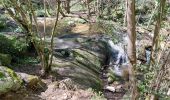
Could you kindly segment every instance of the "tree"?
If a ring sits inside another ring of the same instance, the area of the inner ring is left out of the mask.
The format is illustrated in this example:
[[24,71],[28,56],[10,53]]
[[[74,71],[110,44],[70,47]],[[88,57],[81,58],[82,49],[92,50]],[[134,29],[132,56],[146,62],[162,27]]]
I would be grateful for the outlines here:
[[[158,15],[157,15],[155,27],[153,40],[152,43],[151,53],[150,60],[151,58],[150,63],[150,69],[152,68],[151,61],[152,61],[156,60],[152,57],[154,57],[154,53],[155,55],[159,50],[159,33],[161,28],[161,24],[164,14],[164,10],[166,2],[166,0],[159,0],[159,2]],[[163,76],[165,73],[165,69],[167,68],[165,68],[168,61],[168,59],[170,55],[170,51],[169,51],[166,58],[165,57],[165,61],[161,67],[160,65],[160,71],[159,69],[157,73],[156,71],[156,76],[157,77],[153,78],[150,88],[154,91],[158,92]],[[158,97],[154,94],[149,94],[148,96],[149,100],[156,100]],[[158,63],[160,62],[158,61],[157,61]],[[155,56],[157,56],[156,54]]]
[[125,8],[124,15],[125,13],[124,18],[124,26],[128,25],[127,24],[126,21],[127,23],[127,4],[128,0],[125,0]]
[[153,56],[154,52],[157,52],[158,51],[159,39],[159,34],[161,26],[161,23],[164,13],[165,4],[166,0],[163,0],[159,1],[159,4],[158,13],[155,26],[154,35],[153,39],[152,44],[151,57],[150,55],[151,59],[150,57],[151,60],[150,59],[150,64],[151,66],[151,61],[154,61],[153,60]]
[[[49,49],[45,44],[45,35],[46,29],[45,31],[46,25],[44,24],[44,34],[41,33],[38,29],[38,25],[36,16],[34,10],[33,5],[31,0],[3,0],[3,4],[6,9],[7,10],[9,15],[20,25],[20,27],[24,29],[27,37],[29,41],[33,44],[40,59],[42,68],[42,76],[46,75],[50,72],[52,63],[53,51],[53,41],[54,33],[56,30],[58,19],[60,7],[60,0],[57,1],[59,2],[57,7],[58,8],[57,12],[57,16],[56,20],[55,25],[51,34],[51,46]],[[45,6],[45,0],[44,1],[44,10],[46,10]],[[44,19],[44,23],[46,22],[45,17]]]
[[138,93],[136,83],[134,72],[136,65],[136,44],[135,46],[136,38],[135,23],[135,0],[128,0],[127,3],[127,27],[128,39],[128,43],[127,52],[130,62],[130,69],[129,74],[130,74],[129,78],[132,84],[132,100],[136,100],[138,95]]

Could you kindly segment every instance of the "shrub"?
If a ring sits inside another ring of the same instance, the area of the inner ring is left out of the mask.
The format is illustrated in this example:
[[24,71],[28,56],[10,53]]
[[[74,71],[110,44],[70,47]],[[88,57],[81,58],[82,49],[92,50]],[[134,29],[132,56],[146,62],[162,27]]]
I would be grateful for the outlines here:
[[0,61],[2,64],[3,65],[10,65],[12,57],[11,59],[11,56],[8,54],[1,54],[0,52]]
[[25,53],[27,49],[27,44],[25,40],[23,39],[18,39],[15,37],[10,37],[12,38],[2,35],[1,33],[0,35],[0,53],[8,54],[12,56],[12,58],[14,58],[18,57],[23,56],[24,52]]
[[7,18],[3,15],[0,15],[0,29],[2,29],[6,27],[6,22]]

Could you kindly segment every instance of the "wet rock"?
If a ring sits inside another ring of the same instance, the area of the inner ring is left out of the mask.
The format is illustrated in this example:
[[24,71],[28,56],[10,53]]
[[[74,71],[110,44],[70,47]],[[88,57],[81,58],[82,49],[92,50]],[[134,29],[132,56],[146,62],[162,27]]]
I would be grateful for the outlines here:
[[129,75],[129,61],[127,55],[127,54],[123,48],[121,46],[117,45],[114,44],[113,41],[109,40],[108,42],[108,46],[109,54],[111,55],[107,55],[110,57],[108,57],[109,59],[109,64],[111,71],[112,73],[113,71],[113,74],[126,80],[128,79]]
[[0,66],[0,94],[3,94],[12,90],[15,91],[21,87],[22,80],[20,78],[14,71],[6,67],[2,66]]

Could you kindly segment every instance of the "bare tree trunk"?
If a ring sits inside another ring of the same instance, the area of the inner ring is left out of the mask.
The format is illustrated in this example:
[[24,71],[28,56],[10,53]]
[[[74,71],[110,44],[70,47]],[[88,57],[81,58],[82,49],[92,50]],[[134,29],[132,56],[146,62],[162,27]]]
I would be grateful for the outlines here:
[[90,0],[86,0],[87,7],[88,13],[88,18],[89,20],[91,15],[90,8]]
[[97,0],[97,4],[96,2],[97,6],[96,8],[97,12],[97,16],[99,17],[100,15],[100,2],[101,4],[100,0]]
[[[56,0],[58,4],[59,8],[59,10],[60,14],[64,17],[66,17],[66,16],[63,11],[62,9],[63,5],[61,8],[61,2],[62,4],[61,0]],[[64,6],[66,4],[64,0]]]
[[128,1],[127,14],[127,26],[128,40],[128,44],[127,51],[130,62],[130,66],[129,73],[130,74],[129,78],[132,86],[131,85],[132,93],[131,91],[132,95],[132,99],[130,100],[137,100],[138,95],[138,91],[137,89],[135,75],[134,76],[135,72],[134,71],[136,67],[136,44],[135,46],[136,39],[135,20],[135,0],[128,0],[127,3]]
[[150,64],[148,65],[151,65],[151,61],[153,60],[153,55],[155,54],[152,54],[158,50],[159,38],[159,34],[161,26],[162,16],[164,15],[163,12],[164,14],[164,9],[166,0],[161,0],[160,3],[158,11],[157,21],[155,26],[154,35],[152,43],[152,48],[151,53]]
[[66,10],[69,15],[70,12],[70,1],[72,0],[67,0],[66,3]]
[[111,14],[111,10],[112,2],[111,0],[107,0],[107,14],[105,15],[109,16]]
[[54,34],[56,30],[58,22],[60,9],[60,2],[61,4],[60,0],[58,0],[57,7],[57,14],[55,24],[52,31],[51,38],[51,46],[50,50],[51,48],[51,53],[49,54],[51,54],[49,58],[49,68],[51,69],[53,57],[53,52],[54,38]]
[[124,18],[124,26],[128,25],[127,24],[127,2],[129,1],[125,0],[125,10],[124,15],[125,13]]
[[45,40],[46,28],[46,0],[42,1],[44,2],[44,13],[45,11],[44,16],[44,35],[43,33],[44,37],[44,41]]

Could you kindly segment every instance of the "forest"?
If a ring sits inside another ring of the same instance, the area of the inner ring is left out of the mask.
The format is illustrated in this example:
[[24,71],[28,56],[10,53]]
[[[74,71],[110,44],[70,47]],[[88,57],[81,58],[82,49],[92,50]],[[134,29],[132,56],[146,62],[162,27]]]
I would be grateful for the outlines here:
[[0,0],[0,100],[170,100],[170,0]]

